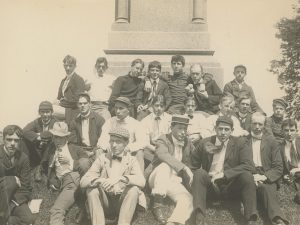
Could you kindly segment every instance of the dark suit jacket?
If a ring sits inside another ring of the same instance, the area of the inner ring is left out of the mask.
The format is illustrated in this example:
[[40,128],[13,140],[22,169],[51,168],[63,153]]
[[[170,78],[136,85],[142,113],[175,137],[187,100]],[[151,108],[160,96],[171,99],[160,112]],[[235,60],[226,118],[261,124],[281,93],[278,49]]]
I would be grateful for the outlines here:
[[[156,95],[162,95],[165,97],[166,101],[166,109],[169,106],[172,100],[171,94],[170,93],[169,88],[167,83],[161,79],[160,79],[158,83],[157,82]],[[138,89],[136,100],[136,107],[142,104],[142,105],[146,105],[148,103],[148,99],[151,92],[147,92],[144,90],[145,82],[146,81],[144,81],[139,84]]]
[[[281,178],[283,171],[282,157],[281,157],[279,145],[278,144],[274,137],[269,135],[263,135],[262,137],[260,149],[262,165],[264,171],[264,175],[268,178],[268,182],[273,183],[277,181]],[[247,136],[247,145],[249,145],[251,150],[252,160],[253,158],[252,140],[251,135]]]
[[197,93],[197,85],[194,84],[192,79],[190,76],[188,79],[188,84],[193,84],[194,90],[195,90],[195,94],[194,94],[197,106],[196,110],[198,111],[202,111],[216,113],[219,111],[219,106],[220,100],[223,94],[221,90],[215,81],[216,80],[210,80],[205,83],[205,89],[208,95],[208,98],[205,97]]
[[228,93],[234,96],[235,100],[239,99],[240,96],[246,94],[250,96],[252,100],[251,103],[251,111],[254,112],[259,111],[263,112],[261,108],[256,101],[256,100],[252,87],[248,85],[244,82],[240,91],[237,81],[233,80],[226,84],[225,84],[223,92],[224,94]]
[[[31,182],[31,178],[29,162],[27,155],[19,150],[16,151],[15,155],[15,159],[13,165],[4,150],[4,145],[0,145],[0,164],[2,163],[5,175],[6,176],[16,176],[20,179],[21,187],[17,189],[13,197],[13,198],[18,204],[22,204],[27,202],[31,200],[32,189]],[[9,182],[16,182],[14,177],[10,177],[13,179],[9,179]]]
[[3,167],[1,163],[0,164],[0,224],[6,224],[7,221],[9,217],[9,213],[8,200],[7,194],[5,186],[5,172]]
[[236,112],[235,115],[237,117],[240,122],[240,124],[243,129],[248,131],[249,133],[251,129],[251,115],[252,117],[251,113],[249,113],[247,114],[245,119],[244,120],[241,118],[239,116],[238,112]]
[[[96,147],[97,143],[102,131],[102,127],[105,121],[105,119],[104,118],[93,111],[91,111],[89,117],[89,140],[92,147]],[[75,119],[71,122],[70,129],[71,134],[69,138],[69,142],[78,145],[83,146],[82,139],[82,121],[79,114]]]
[[[231,136],[228,141],[225,155],[224,166],[224,176],[228,179],[234,178],[242,173],[246,171],[254,172],[254,167],[253,162],[251,156],[251,152],[249,148],[246,144],[246,140],[243,138],[233,137]],[[192,161],[192,165],[196,168],[201,168],[208,172],[209,172],[212,164],[213,158],[213,154],[206,151],[206,143],[211,142],[209,143],[215,144],[216,140],[216,136],[212,136],[202,140],[192,153],[191,159]]]
[[85,88],[85,83],[82,77],[75,73],[74,73],[70,79],[70,80],[66,89],[64,93],[64,98],[63,96],[62,89],[64,82],[66,79],[66,77],[61,81],[58,92],[58,96],[57,99],[59,100],[63,99],[61,102],[61,106],[65,107],[66,108],[76,108],[79,96],[79,92],[80,93],[84,92]]
[[[23,130],[24,138],[31,142],[35,141],[38,136],[37,133],[39,133],[43,132],[43,124],[41,118],[38,118],[33,121],[29,123],[25,126]],[[51,129],[53,128],[53,124],[58,121],[54,118],[51,118],[49,125],[49,129]]]
[[[289,174],[290,170],[292,169],[290,165],[287,160],[285,153],[285,141],[284,141],[282,142],[281,142],[279,146],[281,154],[281,155],[283,162],[283,173],[285,174]],[[295,147],[298,154],[300,155],[300,136],[297,136],[295,142]]]
[[190,155],[191,153],[194,149],[194,147],[190,140],[188,139],[185,140],[183,148],[183,152],[182,161],[179,161],[172,156],[174,152],[174,148],[175,148],[172,140],[172,136],[171,134],[167,134],[165,135],[161,135],[157,140],[156,145],[156,149],[154,158],[152,162],[153,168],[154,168],[163,162],[166,163],[173,169],[178,173],[179,172],[186,166],[191,167],[191,162]]

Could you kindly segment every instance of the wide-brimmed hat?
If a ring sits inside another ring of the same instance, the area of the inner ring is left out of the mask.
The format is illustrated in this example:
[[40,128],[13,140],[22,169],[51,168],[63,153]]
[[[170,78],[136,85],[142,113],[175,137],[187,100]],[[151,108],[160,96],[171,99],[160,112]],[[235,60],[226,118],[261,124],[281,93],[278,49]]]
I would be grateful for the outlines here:
[[185,115],[173,115],[172,117],[171,124],[174,123],[181,124],[190,125],[189,121],[189,117],[188,117]]
[[68,125],[64,122],[55,122],[52,129],[48,131],[50,131],[54,136],[64,137],[69,135],[71,133],[68,130]]

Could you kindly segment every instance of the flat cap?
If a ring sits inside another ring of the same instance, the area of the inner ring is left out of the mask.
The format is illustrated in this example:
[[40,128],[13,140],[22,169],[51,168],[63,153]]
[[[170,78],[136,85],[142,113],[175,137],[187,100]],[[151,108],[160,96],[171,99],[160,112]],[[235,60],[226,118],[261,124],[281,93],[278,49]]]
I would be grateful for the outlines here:
[[288,104],[287,103],[284,99],[280,98],[275,99],[273,101],[273,105],[278,104],[282,105],[284,108],[287,108]]
[[115,127],[117,128],[113,128],[109,133],[110,135],[119,137],[124,138],[128,140],[130,136],[129,131],[127,129],[120,127]]
[[230,125],[232,128],[233,126],[233,121],[230,117],[226,116],[222,116],[218,117],[218,118],[216,122],[216,126],[217,125],[222,122],[223,123]]
[[173,115],[172,118],[171,123],[175,123],[180,124],[190,125],[189,122],[189,118],[187,116],[183,115]]
[[39,106],[39,111],[42,110],[49,110],[53,111],[53,107],[51,102],[47,101],[42,101]]
[[125,104],[129,107],[133,105],[132,104],[130,100],[126,97],[119,97],[114,101],[117,102],[121,102]]

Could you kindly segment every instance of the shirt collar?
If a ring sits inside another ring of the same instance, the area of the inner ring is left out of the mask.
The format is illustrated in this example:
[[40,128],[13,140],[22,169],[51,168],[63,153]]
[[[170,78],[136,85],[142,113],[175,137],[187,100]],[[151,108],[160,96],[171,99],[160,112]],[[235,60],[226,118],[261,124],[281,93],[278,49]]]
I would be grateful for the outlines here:
[[[217,136],[216,139],[215,146],[221,146],[222,145],[222,143],[218,138]],[[229,140],[230,139],[226,140],[223,144],[225,146],[226,147]]]
[[183,147],[184,145],[184,141],[181,141],[177,140],[172,134],[172,139],[175,146]]
[[10,158],[10,159],[14,157],[14,155],[10,156],[9,152],[8,151],[4,145],[4,151],[8,158]]
[[67,75],[66,73],[66,79],[69,79],[74,75],[75,71],[75,69],[71,74]]
[[158,78],[154,80],[155,79],[150,78],[151,83],[152,85],[155,80],[156,82],[157,84],[159,82],[159,78]]

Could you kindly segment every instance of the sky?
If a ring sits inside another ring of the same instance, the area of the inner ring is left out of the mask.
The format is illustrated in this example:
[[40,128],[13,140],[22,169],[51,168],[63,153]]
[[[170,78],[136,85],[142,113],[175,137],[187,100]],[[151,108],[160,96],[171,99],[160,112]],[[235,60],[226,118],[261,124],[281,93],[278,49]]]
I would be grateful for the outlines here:
[[[43,99],[52,101],[56,98],[59,84],[64,75],[62,63],[64,56],[68,54],[73,55],[77,58],[77,72],[84,77],[90,76],[94,72],[93,68],[96,58],[104,55],[103,49],[107,48],[107,37],[114,19],[114,0],[109,0],[13,0],[0,0],[0,27],[1,31],[0,40],[0,100],[1,104],[0,117],[0,129],[9,124],[16,124],[23,126],[38,116],[38,105]],[[215,50],[215,57],[220,63],[224,70],[224,81],[227,82],[233,79],[233,67],[238,64],[243,64],[247,66],[248,72],[246,82],[252,85],[259,103],[269,115],[272,110],[271,106],[273,98],[282,96],[276,80],[276,76],[268,71],[271,59],[280,58],[280,41],[275,38],[276,31],[275,24],[283,17],[289,17],[293,16],[292,6],[297,0],[208,0],[208,29],[211,40],[211,49]]]

